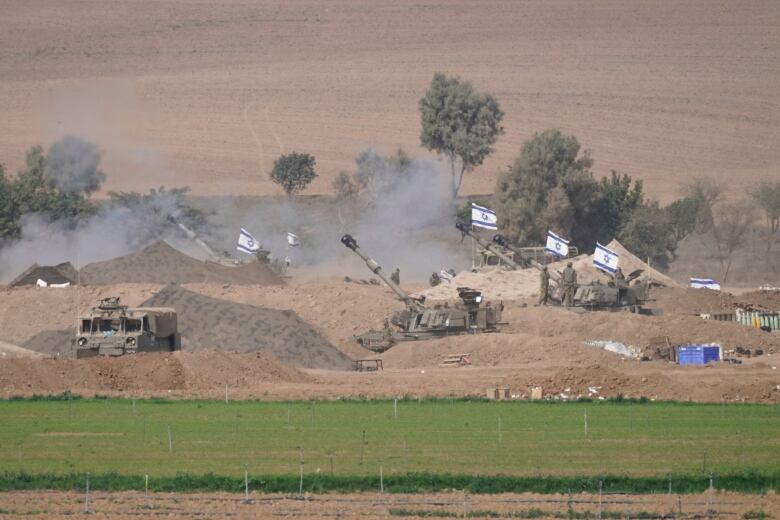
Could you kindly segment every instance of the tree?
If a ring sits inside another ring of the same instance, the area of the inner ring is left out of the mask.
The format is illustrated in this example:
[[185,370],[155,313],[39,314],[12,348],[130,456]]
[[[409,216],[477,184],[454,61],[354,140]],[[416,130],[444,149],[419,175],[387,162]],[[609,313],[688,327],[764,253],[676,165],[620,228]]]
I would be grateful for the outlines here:
[[453,195],[457,195],[462,183],[464,173],[482,164],[484,160],[492,151],[498,135],[503,133],[501,122],[504,115],[493,95],[476,92],[470,82],[436,73],[427,92],[419,103],[422,124],[421,141],[423,146],[446,157],[450,165]]
[[6,240],[19,237],[20,229],[18,219],[14,212],[13,191],[13,184],[7,179],[4,166],[0,163],[0,244]]
[[673,258],[678,243],[671,225],[671,218],[668,212],[660,208],[657,203],[637,207],[621,228],[618,238],[624,246],[641,259],[650,259],[652,264],[666,270]]
[[276,183],[280,185],[288,196],[292,195],[302,190],[312,182],[317,175],[314,170],[315,164],[315,159],[311,154],[294,152],[289,154],[280,156],[274,163],[273,169],[271,173],[271,179]]
[[725,284],[727,280],[732,263],[734,252],[746,243],[749,238],[748,232],[757,218],[755,207],[747,201],[720,204],[713,210],[712,232],[723,272],[721,283]]
[[702,202],[699,198],[685,197],[672,202],[666,209],[670,219],[670,224],[677,240],[682,240],[696,230],[701,220],[700,215],[703,215]]
[[780,228],[780,182],[775,183],[763,182],[751,192],[751,197],[763,212],[765,217],[766,223],[767,240],[766,249],[767,255],[770,255],[774,240],[774,236]]
[[694,178],[683,187],[683,195],[687,198],[693,199],[696,203],[698,207],[698,212],[696,216],[696,230],[703,232],[710,230],[713,224],[713,206],[721,199],[724,190],[721,184],[715,180],[707,177],[700,176]]
[[359,190],[367,194],[370,199],[374,200],[385,192],[407,179],[411,173],[413,160],[402,148],[398,149],[395,154],[387,157],[380,156],[373,148],[367,148],[360,152],[355,160],[356,170],[354,178]]
[[333,186],[337,200],[342,201],[354,198],[359,192],[359,188],[346,171],[341,171],[333,182]]
[[588,153],[580,154],[580,145],[575,137],[563,135],[558,129],[551,129],[535,135],[523,144],[521,151],[511,168],[499,177],[496,188],[496,207],[503,231],[510,239],[520,244],[539,243],[544,239],[547,229],[553,229],[573,238],[582,245],[590,238],[583,236],[586,226],[576,222],[592,212],[592,206],[598,195],[598,186],[589,169],[593,162]]
[[620,175],[612,169],[610,178],[604,177],[599,183],[599,195],[595,204],[591,220],[594,228],[593,233],[598,241],[605,243],[616,237],[625,223],[629,221],[634,212],[639,208],[646,205],[643,189],[643,184],[641,180],[634,180],[627,174]]

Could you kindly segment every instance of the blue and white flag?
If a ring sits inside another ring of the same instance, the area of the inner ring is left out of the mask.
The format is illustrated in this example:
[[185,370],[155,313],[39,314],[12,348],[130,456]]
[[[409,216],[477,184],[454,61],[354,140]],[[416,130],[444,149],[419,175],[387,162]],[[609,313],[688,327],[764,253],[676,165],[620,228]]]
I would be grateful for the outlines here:
[[694,288],[708,289],[715,290],[719,291],[721,288],[720,284],[714,279],[689,278],[689,287]]
[[563,239],[551,231],[548,230],[546,246],[546,251],[558,257],[567,257],[569,253],[569,241]]
[[260,249],[260,245],[257,242],[248,231],[243,228],[241,228],[238,240],[237,250],[249,254],[253,254]]
[[448,270],[441,269],[439,275],[439,276],[441,280],[450,283],[453,277],[453,276],[450,272],[446,271]]
[[614,274],[618,268],[619,258],[618,254],[597,242],[595,251],[593,255],[593,265],[597,268],[612,274]]
[[472,226],[475,226],[493,230],[498,230],[497,221],[497,215],[493,210],[471,203],[472,212],[471,213]]

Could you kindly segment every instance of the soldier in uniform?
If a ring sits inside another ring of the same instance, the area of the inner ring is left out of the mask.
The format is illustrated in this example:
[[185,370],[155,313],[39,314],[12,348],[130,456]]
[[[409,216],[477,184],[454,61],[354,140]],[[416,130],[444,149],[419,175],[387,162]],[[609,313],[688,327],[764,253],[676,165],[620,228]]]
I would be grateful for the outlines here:
[[395,340],[393,336],[393,331],[391,327],[388,319],[385,319],[384,323],[383,332],[383,341],[387,346],[388,348],[393,346],[395,344]]
[[541,271],[540,280],[540,292],[538,304],[542,305],[547,305],[548,298],[549,282],[549,274],[547,266],[544,266]]
[[395,284],[400,285],[400,269],[396,268],[391,274],[390,278]]
[[615,280],[621,281],[625,280],[625,277],[620,267],[618,267],[614,275]]
[[433,273],[432,273],[429,279],[429,282],[432,287],[438,286],[441,282],[441,278],[439,274],[435,272]]
[[568,262],[566,267],[563,272],[564,301],[564,305],[568,307],[572,306],[574,294],[577,282],[577,275],[572,262]]

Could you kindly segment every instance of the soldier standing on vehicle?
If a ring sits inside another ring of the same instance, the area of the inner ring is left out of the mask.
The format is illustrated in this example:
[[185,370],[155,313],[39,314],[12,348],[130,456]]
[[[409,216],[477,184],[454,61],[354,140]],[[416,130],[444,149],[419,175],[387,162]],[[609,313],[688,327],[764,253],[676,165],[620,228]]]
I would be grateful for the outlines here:
[[615,280],[619,280],[620,281],[625,280],[625,277],[620,267],[618,267],[614,275]]
[[568,262],[566,267],[563,272],[564,301],[564,305],[568,307],[572,306],[574,294],[577,282],[577,275],[572,263],[573,262]]
[[395,340],[392,329],[388,320],[389,319],[385,319],[383,329],[383,341],[388,348],[395,344]]
[[544,266],[541,271],[540,280],[540,292],[538,304],[542,305],[547,305],[548,298],[549,284],[549,274],[547,266]]
[[395,284],[400,285],[400,269],[396,268],[391,274],[390,278]]

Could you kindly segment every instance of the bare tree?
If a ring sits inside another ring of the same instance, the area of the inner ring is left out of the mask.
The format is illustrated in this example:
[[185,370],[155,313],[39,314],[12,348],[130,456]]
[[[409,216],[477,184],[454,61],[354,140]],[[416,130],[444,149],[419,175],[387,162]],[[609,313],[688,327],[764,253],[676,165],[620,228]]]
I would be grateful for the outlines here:
[[745,245],[749,238],[748,232],[757,219],[757,214],[753,204],[748,201],[742,201],[733,203],[722,203],[713,209],[712,233],[718,253],[718,258],[723,270],[722,283],[726,283],[732,263],[734,253],[744,245]]
[[720,201],[725,190],[719,182],[711,178],[702,176],[699,176],[692,179],[682,187],[682,193],[684,197],[693,201],[697,209],[696,221],[696,227],[698,231],[705,232],[710,230],[714,223],[713,214],[713,207]]
[[766,247],[767,261],[770,258],[773,244],[775,240],[775,235],[780,228],[780,182],[771,183],[769,182],[763,182],[751,192],[751,197],[764,213],[766,221],[766,226],[767,240]]

